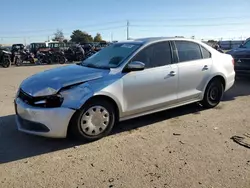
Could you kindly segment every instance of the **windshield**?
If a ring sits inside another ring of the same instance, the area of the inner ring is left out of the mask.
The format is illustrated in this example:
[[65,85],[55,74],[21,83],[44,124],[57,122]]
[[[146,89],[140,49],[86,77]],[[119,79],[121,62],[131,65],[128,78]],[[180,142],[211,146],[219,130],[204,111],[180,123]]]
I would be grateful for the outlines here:
[[243,45],[242,47],[245,48],[250,48],[250,40],[248,41],[244,44]]
[[126,43],[117,43],[119,44],[114,44],[103,49],[90,57],[82,62],[82,65],[85,66],[99,68],[115,68],[119,66],[122,62],[125,59],[138,49],[141,45],[140,44]]

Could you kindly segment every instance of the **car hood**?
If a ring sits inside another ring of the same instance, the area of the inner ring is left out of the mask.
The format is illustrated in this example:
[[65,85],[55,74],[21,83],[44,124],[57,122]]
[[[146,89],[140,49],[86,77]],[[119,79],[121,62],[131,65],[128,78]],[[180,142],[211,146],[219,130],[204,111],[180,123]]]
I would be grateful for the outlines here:
[[110,71],[105,69],[98,69],[90,68],[78,65],[70,65],[66,66],[55,68],[41,72],[32,76],[28,78],[23,81],[20,87],[23,91],[30,95],[35,97],[42,96],[51,95],[55,94],[62,88],[76,84],[81,83],[95,79],[97,79],[105,76],[109,74]]
[[239,57],[239,56],[243,57],[247,56],[250,57],[250,49],[246,48],[235,48],[237,49],[233,49],[227,52],[229,54],[233,56],[234,58],[234,56]]

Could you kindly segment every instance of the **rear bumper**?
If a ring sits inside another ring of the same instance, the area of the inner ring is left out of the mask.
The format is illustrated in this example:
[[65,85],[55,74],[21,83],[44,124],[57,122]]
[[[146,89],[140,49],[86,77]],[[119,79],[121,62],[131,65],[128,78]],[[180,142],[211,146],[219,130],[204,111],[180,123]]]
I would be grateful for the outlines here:
[[16,122],[18,130],[27,133],[41,136],[57,138],[65,138],[67,135],[67,131],[70,120],[75,111],[75,110],[70,109],[61,107],[57,108],[41,108],[30,106],[23,102],[21,99],[17,98],[15,101],[16,117]]
[[226,82],[225,91],[229,90],[234,84],[235,80],[235,72],[234,72],[228,76],[226,80]]

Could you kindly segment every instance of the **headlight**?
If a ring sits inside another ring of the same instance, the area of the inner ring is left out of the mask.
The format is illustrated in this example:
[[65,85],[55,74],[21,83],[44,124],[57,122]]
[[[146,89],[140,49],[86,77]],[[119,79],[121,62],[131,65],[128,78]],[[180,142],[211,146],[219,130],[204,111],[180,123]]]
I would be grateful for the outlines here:
[[54,95],[41,97],[35,97],[34,100],[34,106],[43,107],[51,108],[60,107],[63,102],[63,97],[59,94]]
[[53,108],[60,107],[62,104],[64,100],[63,96],[61,94],[57,94],[44,96],[35,97],[31,96],[25,92],[20,88],[17,94],[17,98],[21,99],[23,102],[31,106],[40,107],[49,108]]

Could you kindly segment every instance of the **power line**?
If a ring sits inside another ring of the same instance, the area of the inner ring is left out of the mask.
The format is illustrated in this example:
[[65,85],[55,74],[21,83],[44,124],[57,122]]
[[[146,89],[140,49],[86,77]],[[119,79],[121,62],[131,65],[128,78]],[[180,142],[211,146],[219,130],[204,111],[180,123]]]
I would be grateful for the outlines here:
[[170,17],[172,18],[164,18],[160,17],[160,18],[155,17],[154,19],[150,18],[151,19],[133,19],[130,21],[137,22],[147,22],[164,21],[169,21],[173,20],[174,21],[181,20],[179,21],[184,20],[197,20],[201,21],[206,20],[212,20],[216,19],[214,20],[230,19],[249,19],[250,15],[245,15],[247,16],[231,17],[209,17],[201,18],[203,17],[187,18],[189,17],[176,18]]
[[[98,32],[107,30],[111,30],[120,28],[124,28],[127,26],[123,25],[118,25],[120,26],[106,27],[105,27],[93,30],[86,30],[86,32]],[[29,36],[25,35],[26,36],[30,38],[35,37],[44,36],[49,37],[47,36],[52,36],[54,35],[50,34],[46,33],[48,34],[44,34],[28,35]],[[24,36],[0,36],[0,38],[7,38],[11,39],[18,38],[24,38]],[[71,35],[72,33],[67,32],[65,33],[63,34],[65,35]]]
[[[230,17],[216,17],[198,18],[186,18],[188,17],[180,18],[164,18],[163,20],[161,16],[161,18],[149,19],[133,19],[129,21],[136,22],[152,22],[161,21],[182,20],[209,20],[214,19],[218,20],[227,19],[247,19],[249,18],[249,14],[248,16]],[[101,23],[77,25],[73,26],[65,27],[61,28],[63,27],[58,26],[54,28],[50,28],[37,30],[22,30],[16,31],[14,32],[23,33],[41,32],[48,31],[55,31],[55,30],[60,28],[65,29],[79,28],[86,27],[86,28],[91,27],[98,27],[101,25],[109,25],[119,23],[123,23],[126,21],[124,20],[119,20],[117,21],[105,22]],[[10,33],[13,31],[4,31]]]
[[178,25],[172,24],[164,25],[166,24],[162,25],[139,25],[133,24],[129,26],[133,27],[203,27],[212,26],[210,27],[214,26],[218,26],[233,25],[245,25],[249,23],[220,23],[218,24],[184,24]]
[[[63,27],[62,30],[65,29],[76,29],[80,28],[79,29],[83,27],[89,28],[90,27],[99,27],[105,25],[105,26],[108,25],[120,23],[125,23],[124,19],[119,21],[105,22],[101,24],[100,23],[92,24],[83,25],[73,26],[67,27]],[[56,29],[61,29],[61,27],[56,27],[58,28],[53,28],[37,30],[26,30],[16,31],[14,32],[23,33],[28,33],[26,32],[30,33],[37,32],[52,31],[56,31]],[[5,31],[8,32],[12,32],[10,31]]]
[[118,26],[112,27],[98,29],[92,30],[86,30],[86,32],[95,32],[107,30],[120,28],[124,28],[127,26],[123,25]]

